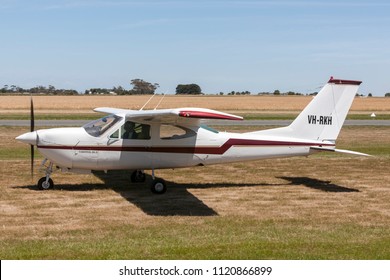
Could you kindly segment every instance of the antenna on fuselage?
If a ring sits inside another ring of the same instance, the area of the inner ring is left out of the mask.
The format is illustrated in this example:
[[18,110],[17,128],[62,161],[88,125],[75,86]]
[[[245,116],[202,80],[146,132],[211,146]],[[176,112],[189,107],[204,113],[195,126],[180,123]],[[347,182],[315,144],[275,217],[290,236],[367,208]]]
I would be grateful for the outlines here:
[[164,98],[166,94],[166,92],[165,92],[160,100],[154,109],[155,111],[161,103]]

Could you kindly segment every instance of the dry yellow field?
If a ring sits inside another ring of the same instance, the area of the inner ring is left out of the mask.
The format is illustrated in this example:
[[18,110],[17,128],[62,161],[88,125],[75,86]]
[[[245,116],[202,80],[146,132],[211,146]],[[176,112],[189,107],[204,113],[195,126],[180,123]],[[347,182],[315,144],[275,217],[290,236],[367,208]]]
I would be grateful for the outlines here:
[[[268,111],[266,112],[300,111],[309,103],[312,97],[308,96],[212,96],[186,96],[166,95],[159,106],[161,108],[198,107],[226,111]],[[140,109],[151,96],[34,96],[34,108],[42,113],[52,112],[69,113],[86,113],[91,112],[93,108],[100,107],[111,107],[131,109]],[[353,112],[390,112],[390,98],[378,97],[370,98],[355,98],[351,110]],[[21,112],[29,110],[30,100],[30,96],[0,96],[0,113],[8,112],[11,110]],[[159,103],[162,96],[155,96],[144,109],[152,109]]]

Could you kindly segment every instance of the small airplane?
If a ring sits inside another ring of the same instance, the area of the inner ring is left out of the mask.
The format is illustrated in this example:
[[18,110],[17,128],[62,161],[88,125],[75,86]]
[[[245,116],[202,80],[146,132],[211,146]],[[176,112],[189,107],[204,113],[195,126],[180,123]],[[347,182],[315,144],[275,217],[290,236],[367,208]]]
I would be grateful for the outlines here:
[[143,170],[152,170],[152,178],[151,191],[156,194],[164,194],[167,189],[165,181],[155,177],[155,169],[178,168],[264,159],[297,156],[306,156],[319,152],[337,152],[367,156],[367,154],[346,150],[336,149],[336,140],[352,103],[361,81],[337,79],[331,78],[321,90],[289,126],[244,133],[219,132],[205,125],[202,121],[212,119],[241,121],[242,117],[213,110],[198,108],[187,108],[144,110],[131,110],[112,108],[97,108],[93,111],[109,114],[104,117],[88,123],[81,127],[44,129],[34,131],[34,122],[33,103],[31,98],[31,131],[15,138],[17,140],[31,145],[31,169],[33,173],[34,145],[44,157],[42,165],[45,169],[45,176],[38,181],[38,188],[44,190],[53,188],[54,184],[51,178],[55,166],[65,172],[88,173],[93,171],[124,170],[132,171],[131,178],[132,182],[144,182],[146,177]]

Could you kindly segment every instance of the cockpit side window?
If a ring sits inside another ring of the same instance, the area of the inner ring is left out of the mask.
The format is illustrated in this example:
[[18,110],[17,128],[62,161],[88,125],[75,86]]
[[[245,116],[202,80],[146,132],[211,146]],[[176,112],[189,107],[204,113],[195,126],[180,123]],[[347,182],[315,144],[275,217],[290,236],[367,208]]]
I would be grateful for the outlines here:
[[83,127],[86,131],[86,132],[92,136],[97,137],[101,136],[103,134],[116,123],[120,120],[122,119],[122,118],[115,115],[110,115],[97,120],[93,121],[84,125]]
[[132,139],[147,140],[151,138],[150,135],[150,125],[138,123],[130,121],[127,121],[122,125],[121,130],[121,138],[124,139]]
[[110,138],[114,139],[118,139],[119,137],[120,130],[118,128],[115,132],[110,135]]

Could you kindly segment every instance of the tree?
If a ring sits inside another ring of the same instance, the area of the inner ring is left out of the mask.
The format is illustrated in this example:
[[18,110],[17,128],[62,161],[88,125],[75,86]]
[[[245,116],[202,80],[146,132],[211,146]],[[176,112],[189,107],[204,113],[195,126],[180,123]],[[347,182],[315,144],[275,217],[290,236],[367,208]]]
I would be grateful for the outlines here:
[[390,97],[390,92],[388,93],[387,94],[386,92],[385,97]]
[[128,91],[121,86],[119,86],[115,89],[114,87],[113,91],[117,93],[119,95],[125,95],[129,94],[129,91]]
[[0,89],[1,94],[2,93],[6,93],[8,88],[8,85],[4,85],[3,88]]
[[176,94],[202,94],[200,86],[196,84],[179,84],[176,88]]
[[47,91],[49,94],[57,94],[56,89],[53,85],[49,85]]
[[280,95],[280,91],[278,90],[276,90],[272,93],[275,95]]
[[154,94],[156,89],[159,87],[159,84],[155,83],[153,84],[145,81],[141,79],[134,79],[132,80],[131,81],[131,85],[133,85],[133,89],[130,91],[134,94]]
[[371,92],[370,94],[369,92],[368,97],[372,97],[373,96]]

